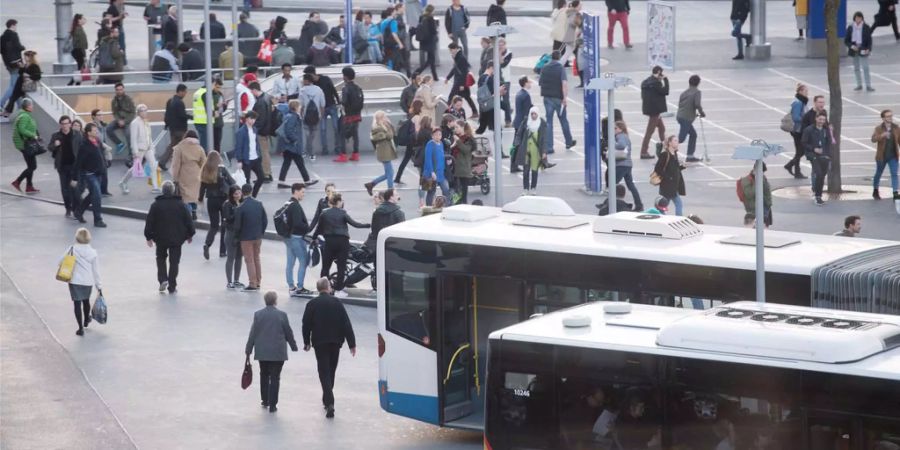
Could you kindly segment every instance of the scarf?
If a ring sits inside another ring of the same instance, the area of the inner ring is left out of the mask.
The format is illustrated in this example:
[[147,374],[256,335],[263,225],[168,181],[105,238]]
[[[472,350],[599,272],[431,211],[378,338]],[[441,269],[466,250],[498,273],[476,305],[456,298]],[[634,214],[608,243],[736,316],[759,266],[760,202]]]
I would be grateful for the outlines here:
[[[538,108],[533,106],[530,110],[527,117],[527,126],[529,131],[533,133],[537,133],[539,129],[541,123],[540,114]],[[537,119],[532,119],[532,112],[538,116]]]
[[861,46],[863,42],[862,33],[863,27],[862,23],[858,24],[855,22],[853,22],[852,27],[852,42],[856,44],[857,46]]

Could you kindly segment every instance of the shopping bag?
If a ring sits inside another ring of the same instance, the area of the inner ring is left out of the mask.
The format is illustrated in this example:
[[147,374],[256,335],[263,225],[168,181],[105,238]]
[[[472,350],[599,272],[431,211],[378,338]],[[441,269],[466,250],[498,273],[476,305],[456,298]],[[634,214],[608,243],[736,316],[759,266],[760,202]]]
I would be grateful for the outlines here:
[[81,80],[79,81],[90,81],[91,79],[92,73],[90,68],[89,67],[85,67],[81,69]]
[[134,158],[133,163],[131,169],[132,177],[139,178],[149,176],[145,170],[144,166],[142,162],[142,158]]
[[75,265],[75,257],[73,253],[73,249],[71,246],[69,250],[63,258],[59,265],[56,276],[56,279],[60,281],[67,282],[71,281]]
[[258,52],[257,57],[259,60],[267,63],[271,63],[273,51],[275,46],[269,39],[265,39],[262,43]]
[[247,180],[242,170],[239,169],[233,173],[232,172],[232,177],[235,181],[235,185],[242,186],[247,183]]
[[108,316],[107,307],[101,290],[100,291],[91,310],[91,315],[94,320],[101,324],[105,324],[107,321],[107,314]]
[[252,370],[252,366],[250,362],[249,355],[245,358],[245,362],[241,380],[241,385],[242,389],[246,390],[252,383],[252,376],[253,378]]

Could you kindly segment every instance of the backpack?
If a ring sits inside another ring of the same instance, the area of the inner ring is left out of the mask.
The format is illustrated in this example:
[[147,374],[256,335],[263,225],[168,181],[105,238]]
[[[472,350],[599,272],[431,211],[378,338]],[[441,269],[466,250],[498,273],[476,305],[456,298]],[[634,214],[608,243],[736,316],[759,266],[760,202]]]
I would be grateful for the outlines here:
[[737,196],[741,203],[743,204],[746,202],[743,188],[742,184],[742,180],[746,177],[742,177],[736,180],[736,190]]
[[314,101],[310,100],[306,108],[303,119],[305,124],[310,127],[318,125],[320,121],[320,117],[318,107]]
[[487,81],[478,87],[477,94],[477,99],[478,103],[479,111],[483,112],[492,111],[494,108],[494,99]]
[[347,93],[346,97],[345,114],[359,114],[362,110],[364,106],[364,95],[362,90],[354,83],[346,85]]
[[545,65],[551,61],[551,55],[545,52],[539,59],[535,65],[533,69],[535,73],[539,74]]
[[420,17],[418,26],[412,28],[416,41],[423,42],[428,40],[427,32],[426,27],[424,24],[424,20],[426,20],[425,16]]
[[111,40],[101,46],[98,52],[98,65],[99,71],[104,72],[114,72],[116,68],[115,61],[112,55],[111,48],[113,43]]
[[401,146],[409,146],[413,139],[414,127],[412,122],[409,118],[400,124],[394,139],[395,144]]
[[386,20],[379,24],[379,27],[382,31],[382,41],[385,49],[397,49],[398,47],[396,42],[393,37],[394,34],[391,29],[391,21],[396,20],[392,18]]
[[783,116],[780,123],[780,129],[785,132],[790,133],[794,131],[794,123],[791,112],[789,112]]
[[288,211],[292,203],[293,202],[288,201],[276,211],[273,220],[277,234],[280,236],[287,238],[291,236],[291,227],[289,223],[289,216]]

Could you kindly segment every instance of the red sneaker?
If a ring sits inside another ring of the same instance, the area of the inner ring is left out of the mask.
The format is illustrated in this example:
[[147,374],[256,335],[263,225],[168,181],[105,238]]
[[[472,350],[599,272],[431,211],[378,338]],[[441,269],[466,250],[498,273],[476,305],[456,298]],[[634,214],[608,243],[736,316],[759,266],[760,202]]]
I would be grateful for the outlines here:
[[20,183],[20,181],[15,181],[10,184],[15,188],[15,189],[21,192]]
[[359,154],[357,153],[353,153],[350,158],[350,161],[359,161]]
[[348,159],[346,155],[342,153],[338,157],[333,159],[333,162],[343,163],[348,162]]
[[39,193],[40,191],[40,190],[31,185],[28,185],[25,192],[28,193]]

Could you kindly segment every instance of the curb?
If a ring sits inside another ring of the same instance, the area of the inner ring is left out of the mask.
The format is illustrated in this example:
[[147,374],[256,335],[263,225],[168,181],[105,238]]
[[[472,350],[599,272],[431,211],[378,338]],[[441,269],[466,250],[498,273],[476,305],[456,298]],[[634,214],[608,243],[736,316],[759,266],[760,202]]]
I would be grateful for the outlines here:
[[[135,209],[115,206],[101,206],[101,212],[112,216],[140,220],[146,220],[147,212]],[[62,201],[15,192],[5,189],[0,189],[0,195],[4,195],[14,197],[56,205],[63,206]],[[376,300],[365,297],[347,297],[340,299],[341,302],[350,305],[374,308],[378,305]],[[271,231],[266,231],[262,239],[273,241],[283,242],[283,238],[276,233]],[[198,220],[194,221],[196,230],[208,230],[210,226],[209,221]]]

